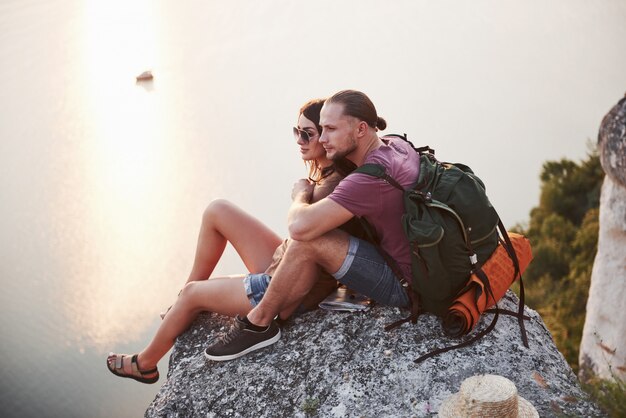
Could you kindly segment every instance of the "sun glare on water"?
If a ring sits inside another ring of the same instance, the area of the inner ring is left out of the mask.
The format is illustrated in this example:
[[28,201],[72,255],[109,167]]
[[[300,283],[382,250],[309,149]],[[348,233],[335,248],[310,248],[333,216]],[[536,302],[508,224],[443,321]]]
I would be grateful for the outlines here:
[[116,341],[131,339],[155,319],[155,302],[146,283],[151,280],[160,256],[150,243],[160,242],[162,230],[156,225],[160,212],[158,200],[161,177],[160,162],[167,157],[163,125],[165,120],[152,91],[158,81],[136,83],[135,76],[153,67],[158,50],[155,40],[157,24],[151,2],[93,1],[85,5],[83,20],[81,58],[78,62],[83,78],[80,91],[86,136],[80,140],[82,153],[79,186],[83,190],[75,227],[80,233],[80,256],[66,261],[67,290],[71,295],[66,310],[82,340],[79,344],[90,345],[103,349]]

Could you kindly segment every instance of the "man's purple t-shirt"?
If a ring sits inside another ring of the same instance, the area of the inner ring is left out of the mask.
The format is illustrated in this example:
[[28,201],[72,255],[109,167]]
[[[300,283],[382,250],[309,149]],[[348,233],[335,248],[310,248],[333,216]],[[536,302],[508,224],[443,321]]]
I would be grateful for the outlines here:
[[[407,278],[411,279],[411,261],[409,244],[402,227],[401,220],[404,210],[402,192],[383,180],[362,173],[354,173],[342,180],[328,197],[355,215],[365,217],[374,228],[381,240],[381,246],[391,257],[397,261]],[[382,137],[386,143],[366,156],[364,163],[373,163],[382,165],[390,176],[400,183],[404,188],[408,188],[416,184],[419,172],[419,156],[408,143],[400,139]]]

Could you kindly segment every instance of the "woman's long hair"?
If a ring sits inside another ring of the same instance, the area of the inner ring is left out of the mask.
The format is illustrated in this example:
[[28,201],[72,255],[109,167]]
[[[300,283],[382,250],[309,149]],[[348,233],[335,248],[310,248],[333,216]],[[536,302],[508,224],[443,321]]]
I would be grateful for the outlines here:
[[[318,183],[336,171],[343,177],[347,176],[350,173],[356,168],[355,164],[344,158],[334,161],[332,165],[324,168],[321,166],[317,160],[310,160],[304,162],[307,167],[309,180]],[[320,136],[322,132],[322,128],[319,123],[320,121],[320,113],[321,109],[324,104],[326,99],[313,99],[304,104],[301,108],[299,114],[304,116],[315,124],[318,134]]]

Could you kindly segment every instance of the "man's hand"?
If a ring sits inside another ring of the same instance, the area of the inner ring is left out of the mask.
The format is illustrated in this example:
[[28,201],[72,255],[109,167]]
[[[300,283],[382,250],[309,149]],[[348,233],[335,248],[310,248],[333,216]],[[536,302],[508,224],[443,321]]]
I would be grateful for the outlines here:
[[292,191],[292,200],[295,202],[306,203],[310,203],[313,193],[315,185],[314,183],[307,179],[299,179],[294,185]]

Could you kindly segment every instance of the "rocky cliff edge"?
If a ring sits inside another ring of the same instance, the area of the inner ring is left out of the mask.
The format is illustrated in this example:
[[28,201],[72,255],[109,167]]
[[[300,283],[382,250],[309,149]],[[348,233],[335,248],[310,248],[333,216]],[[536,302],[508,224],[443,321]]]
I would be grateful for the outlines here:
[[[233,361],[220,363],[204,360],[203,351],[212,338],[225,332],[230,323],[230,319],[212,314],[202,314],[187,332],[179,337],[171,354],[167,379],[146,412],[146,417],[383,417],[422,417],[435,416],[442,401],[457,390],[464,379],[477,374],[499,374],[515,382],[520,394],[534,405],[542,417],[557,416],[602,416],[601,412],[582,391],[576,377],[554,344],[550,334],[539,315],[526,307],[526,313],[531,319],[525,322],[531,348],[527,349],[522,345],[517,319],[502,315],[492,332],[471,346],[444,353],[417,365],[412,361],[429,350],[459,342],[445,337],[438,318],[423,314],[416,325],[406,324],[387,333],[382,327],[402,316],[397,308],[375,307],[366,313],[341,313],[318,310],[296,317],[284,326],[282,339],[272,346]],[[515,310],[519,299],[510,291],[499,304],[501,308]],[[492,314],[482,317],[478,330],[490,324]]]

